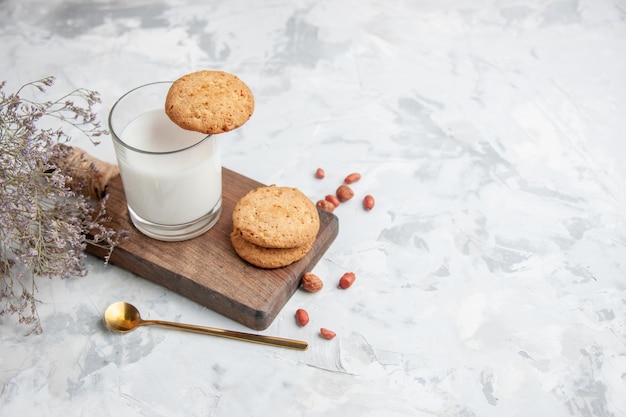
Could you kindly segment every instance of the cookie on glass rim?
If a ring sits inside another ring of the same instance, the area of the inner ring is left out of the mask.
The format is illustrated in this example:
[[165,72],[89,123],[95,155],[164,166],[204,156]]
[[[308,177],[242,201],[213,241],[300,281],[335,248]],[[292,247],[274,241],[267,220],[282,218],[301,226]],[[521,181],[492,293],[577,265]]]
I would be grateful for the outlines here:
[[183,129],[209,134],[219,134],[233,130],[243,125],[250,118],[254,111],[254,97],[249,87],[235,75],[223,71],[203,70],[188,74],[174,81],[167,94],[165,104],[165,112],[172,121]]

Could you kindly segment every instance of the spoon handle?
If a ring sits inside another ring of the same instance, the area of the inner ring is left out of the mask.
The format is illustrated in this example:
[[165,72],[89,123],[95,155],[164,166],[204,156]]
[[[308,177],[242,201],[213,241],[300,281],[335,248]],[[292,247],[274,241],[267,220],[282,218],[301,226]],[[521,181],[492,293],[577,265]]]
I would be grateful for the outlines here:
[[157,320],[145,320],[140,323],[143,325],[155,325],[173,328],[185,331],[202,334],[215,336],[250,342],[267,345],[287,348],[299,350],[306,350],[308,347],[308,343],[304,341],[283,338],[263,335],[253,334],[229,330],[187,324]]

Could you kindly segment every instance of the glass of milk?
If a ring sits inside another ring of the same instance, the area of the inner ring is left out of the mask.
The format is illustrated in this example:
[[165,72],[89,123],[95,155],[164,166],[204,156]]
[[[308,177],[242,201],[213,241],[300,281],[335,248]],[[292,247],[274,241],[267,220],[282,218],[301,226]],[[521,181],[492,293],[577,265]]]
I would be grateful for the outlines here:
[[113,106],[109,115],[109,124],[131,220],[135,227],[145,235],[162,241],[179,241],[196,237],[210,229],[217,221],[221,213],[222,191],[222,175],[221,156],[216,136],[182,129],[168,118],[164,110],[166,96],[172,82],[157,82],[138,87],[123,95]]

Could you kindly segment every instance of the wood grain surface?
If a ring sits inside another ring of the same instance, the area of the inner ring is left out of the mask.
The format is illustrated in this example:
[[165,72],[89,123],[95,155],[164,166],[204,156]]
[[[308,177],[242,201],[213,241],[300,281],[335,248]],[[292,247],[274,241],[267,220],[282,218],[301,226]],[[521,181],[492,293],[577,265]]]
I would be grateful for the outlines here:
[[[338,232],[338,218],[331,213],[319,209],[321,224],[317,239],[312,249],[303,259],[289,266],[270,270],[258,268],[241,260],[233,250],[229,237],[232,230],[232,211],[237,201],[250,190],[264,185],[224,167],[223,172],[223,190],[222,213],[216,225],[203,235],[183,242],[163,242],[144,236],[130,222],[120,176],[116,177],[109,182],[107,189],[109,196],[107,203],[107,213],[112,219],[110,226],[117,230],[124,229],[130,232],[129,238],[113,251],[110,262],[139,276],[161,285],[225,316],[256,330],[266,329],[298,288],[301,275],[312,269],[335,239]],[[90,245],[86,251],[102,258],[106,252],[101,248]]]

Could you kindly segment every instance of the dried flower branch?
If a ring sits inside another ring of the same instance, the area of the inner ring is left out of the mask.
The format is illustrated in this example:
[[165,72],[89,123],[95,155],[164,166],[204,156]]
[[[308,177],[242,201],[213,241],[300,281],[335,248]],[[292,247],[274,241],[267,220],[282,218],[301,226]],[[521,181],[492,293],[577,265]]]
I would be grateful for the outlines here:
[[[31,330],[39,334],[42,330],[37,310],[35,294],[37,290],[35,277],[66,278],[85,275],[87,271],[83,262],[87,243],[101,244],[109,248],[109,253],[125,236],[126,231],[117,232],[106,227],[105,206],[106,198],[99,201],[91,199],[82,194],[81,190],[88,185],[85,180],[77,181],[67,173],[75,173],[69,163],[73,148],[64,144],[71,140],[71,134],[76,131],[89,137],[94,144],[98,143],[96,138],[109,132],[102,128],[92,107],[101,101],[97,92],[79,89],[56,100],[41,102],[23,97],[30,87],[43,93],[54,83],[54,77],[48,77],[41,80],[25,84],[12,94],[6,94],[4,90],[6,82],[0,82],[0,316],[17,314],[21,323],[33,325]],[[87,164],[86,169],[97,171],[93,164]],[[55,124],[61,126],[56,128],[46,127]],[[70,131],[62,130],[70,126]],[[80,178],[89,178],[88,174]]]

